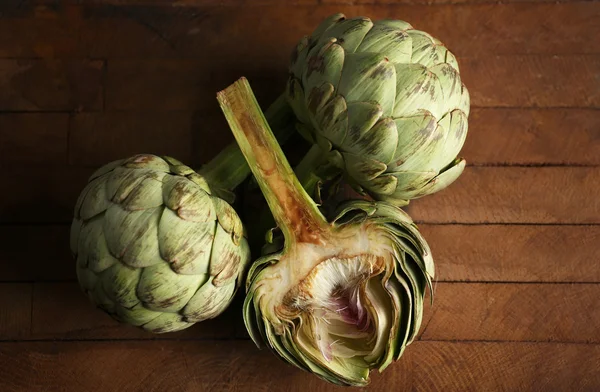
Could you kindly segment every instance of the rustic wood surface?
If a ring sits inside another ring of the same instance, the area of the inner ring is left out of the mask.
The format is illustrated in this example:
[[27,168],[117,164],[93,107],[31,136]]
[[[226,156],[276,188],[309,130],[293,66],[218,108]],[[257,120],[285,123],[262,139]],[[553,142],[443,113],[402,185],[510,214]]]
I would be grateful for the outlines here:
[[462,177],[446,191],[415,201],[407,208],[429,240],[438,267],[434,303],[426,309],[420,336],[401,359],[382,374],[373,373],[372,391],[599,391],[600,385],[600,5],[598,1],[509,0],[501,3],[484,0],[392,0],[30,0],[0,0],[0,167],[3,173],[0,200],[0,391],[342,391],[286,364],[249,342],[239,312],[241,297],[220,317],[175,334],[155,336],[117,323],[92,307],[77,286],[67,238],[75,199],[93,169],[110,160],[141,152],[173,155],[194,166],[203,163],[232,140],[216,102],[215,92],[245,74],[265,107],[283,89],[289,52],[296,41],[330,13],[403,19],[443,40],[457,55],[464,80],[473,95],[469,135],[462,153],[470,163]]

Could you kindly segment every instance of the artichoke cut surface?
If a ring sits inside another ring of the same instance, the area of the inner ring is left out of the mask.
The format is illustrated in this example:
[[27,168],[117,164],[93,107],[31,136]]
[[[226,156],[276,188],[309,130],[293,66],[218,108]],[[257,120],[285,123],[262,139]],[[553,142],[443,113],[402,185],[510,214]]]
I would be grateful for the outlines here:
[[249,274],[244,319],[251,336],[258,346],[266,345],[288,361],[333,383],[345,385],[366,385],[370,369],[382,371],[394,360],[399,359],[406,346],[412,342],[421,325],[424,296],[434,274],[433,260],[427,244],[409,217],[397,208],[386,204],[354,201],[345,205],[325,233],[314,243],[300,242],[281,252],[263,257],[255,263]]

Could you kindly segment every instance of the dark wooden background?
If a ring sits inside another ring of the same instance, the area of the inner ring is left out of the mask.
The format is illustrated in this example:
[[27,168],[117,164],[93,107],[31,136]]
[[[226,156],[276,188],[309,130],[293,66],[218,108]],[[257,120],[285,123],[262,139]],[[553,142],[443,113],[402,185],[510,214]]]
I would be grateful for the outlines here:
[[244,332],[238,303],[221,317],[176,334],[155,336],[116,323],[90,305],[75,283],[74,264],[68,250],[68,233],[74,202],[89,173],[105,162],[140,152],[170,154],[194,166],[206,161],[232,139],[216,103],[215,92],[245,74],[265,106],[282,91],[289,53],[295,42],[331,13],[403,19],[443,40],[459,58],[463,79],[473,95],[469,135],[463,154],[470,163],[462,177],[446,191],[414,202],[409,210],[429,240],[437,263],[436,301],[427,309],[420,339],[408,348],[404,357],[382,375],[373,374],[372,391],[599,391],[600,379],[600,4],[596,1],[556,1],[410,0],[401,6],[390,0],[297,0],[184,0],[171,6],[167,0],[80,1],[0,1],[0,305],[0,391],[341,391],[276,359],[270,352],[257,350]]

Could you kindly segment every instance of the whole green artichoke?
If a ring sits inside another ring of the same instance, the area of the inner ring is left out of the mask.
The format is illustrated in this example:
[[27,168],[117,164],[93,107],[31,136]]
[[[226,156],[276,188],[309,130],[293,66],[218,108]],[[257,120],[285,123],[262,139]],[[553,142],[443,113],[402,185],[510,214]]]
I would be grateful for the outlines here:
[[327,19],[309,36],[303,38],[293,52],[287,89],[288,100],[301,124],[300,129],[304,136],[330,154],[330,158],[344,171],[356,187],[378,200],[386,200],[398,205],[406,204],[409,200],[439,191],[454,181],[463,171],[465,160],[456,158],[463,145],[467,134],[469,107],[469,94],[460,77],[458,64],[455,57],[440,41],[400,20],[383,20],[374,22],[364,17],[347,19],[340,13]]
[[243,79],[218,94],[219,101],[233,132],[266,199],[285,241],[277,250],[255,261],[248,274],[244,307],[244,320],[250,335],[258,346],[266,345],[285,361],[335,384],[360,386],[367,385],[371,369],[382,371],[401,356],[406,346],[413,340],[421,325],[424,297],[434,275],[434,264],[428,245],[411,220],[401,209],[386,202],[351,201],[341,207],[337,217],[329,223],[298,181],[259,110],[248,83]]
[[71,231],[71,249],[77,260],[77,274],[80,285],[94,303],[118,320],[157,333],[181,330],[203,320],[216,317],[229,305],[242,281],[242,274],[251,258],[242,223],[234,210],[227,202],[216,196],[204,177],[172,158],[149,155],[137,155],[104,166],[94,173],[77,201]]

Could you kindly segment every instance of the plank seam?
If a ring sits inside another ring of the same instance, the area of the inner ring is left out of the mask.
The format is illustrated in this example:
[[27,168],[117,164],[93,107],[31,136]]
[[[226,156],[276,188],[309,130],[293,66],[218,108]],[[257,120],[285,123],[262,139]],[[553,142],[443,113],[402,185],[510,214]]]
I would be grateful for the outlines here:
[[600,164],[575,163],[571,162],[549,163],[520,163],[500,162],[498,163],[467,163],[466,167],[507,167],[536,168],[544,168],[548,167],[550,168],[554,167],[561,168],[568,167],[579,168],[577,167],[586,168],[591,168],[600,167]]
[[[581,227],[600,227],[600,222],[592,223],[579,223],[567,222],[563,223],[533,222],[494,222],[486,221],[478,222],[442,221],[436,221],[414,220],[414,223],[418,225],[456,226],[534,226]],[[0,221],[0,227],[25,227],[36,226],[40,227],[55,226],[70,226],[72,222],[68,219],[63,221],[46,221],[42,222],[30,221]]]
[[[206,341],[251,341],[250,337],[241,337],[222,338],[150,338],[93,338],[89,339],[75,338],[66,338],[28,339],[24,340],[12,339],[0,339],[0,344],[7,343],[52,343],[56,342],[65,343],[80,343],[84,342],[93,343],[104,343],[108,342],[117,343],[140,342],[150,343],[161,342],[183,342]],[[573,341],[555,340],[519,340],[509,339],[505,340],[495,339],[497,340],[487,339],[478,340],[468,339],[461,340],[453,339],[421,339],[417,342],[449,343],[460,344],[476,344],[480,343],[503,344],[539,344],[562,345],[581,345],[600,346],[600,342]]]
[[587,345],[600,346],[600,342],[573,341],[553,340],[519,340],[509,339],[505,340],[485,339],[479,340],[467,339],[463,340],[451,339],[446,340],[442,339],[422,339],[421,342],[428,342],[451,343],[507,343],[530,344],[540,344],[575,345]]
[[493,281],[471,280],[467,280],[463,281],[459,280],[440,280],[435,283],[452,284],[461,284],[465,285],[470,284],[501,285],[589,285],[591,286],[600,285],[600,281],[519,281],[501,280]]
[[[454,284],[529,284],[552,285],[560,285],[564,284],[577,285],[600,285],[600,281],[532,281],[500,280],[436,280],[435,283]],[[73,284],[77,283],[77,279],[61,279],[41,280],[0,280],[0,284],[32,284],[36,283],[43,284],[57,284],[66,283]]]
[[159,342],[172,341],[176,342],[199,341],[251,341],[250,337],[225,337],[221,338],[217,337],[207,337],[205,338],[92,338],[88,339],[82,338],[47,338],[25,339],[0,339],[0,343],[33,343],[56,342],[66,343],[89,342]]
[[[456,6],[521,4],[535,5],[544,4],[563,4],[596,3],[598,0],[581,0],[567,1],[563,0],[542,2],[533,0],[519,1],[510,0],[501,2],[491,0],[489,1],[468,1],[464,2],[456,1],[447,1],[435,3],[422,2],[396,3],[381,4],[373,2],[337,1],[332,1],[325,3],[320,0],[315,0],[314,4],[292,4],[291,6],[295,8],[303,8],[319,6],[334,6],[338,5],[351,6],[368,6],[376,8],[383,7],[393,8],[406,7],[425,7],[446,6],[451,5]],[[86,5],[72,4],[75,6],[85,7],[89,9],[114,8],[114,7],[134,9],[139,8],[175,8],[188,10],[191,9],[200,9],[217,6],[216,4],[203,5],[197,4],[176,4],[178,5],[153,4],[150,2],[139,4],[117,4],[113,3],[103,4],[92,4]],[[279,4],[261,4],[226,2],[220,2],[218,6],[226,8],[240,7],[251,8],[260,8],[277,7]]]
[[584,227],[595,227],[600,226],[600,222],[596,223],[572,223],[574,222],[566,223],[550,223],[542,222],[544,223],[534,222],[491,222],[487,221],[477,222],[471,222],[449,221],[445,222],[441,221],[434,221],[414,220],[414,223],[418,225],[430,225],[449,226],[453,225],[458,226],[561,226]]
[[29,336],[33,336],[33,326],[34,308],[35,288],[35,284],[31,284],[31,288],[30,293],[31,297],[30,298],[30,309],[29,332]]
[[[33,114],[56,113],[70,114],[73,113],[134,113],[154,113],[158,112],[165,113],[190,113],[198,110],[198,108],[176,109],[163,110],[157,109],[145,109],[117,109],[97,110],[59,109],[7,110],[0,109],[0,114],[25,114],[29,113]],[[572,111],[581,110],[596,111],[600,110],[600,106],[514,106],[479,106],[471,105],[471,109],[484,110],[482,109],[492,110],[574,110]],[[100,59],[96,61],[106,61],[108,65],[108,60]],[[139,58],[140,61],[145,58]]]

